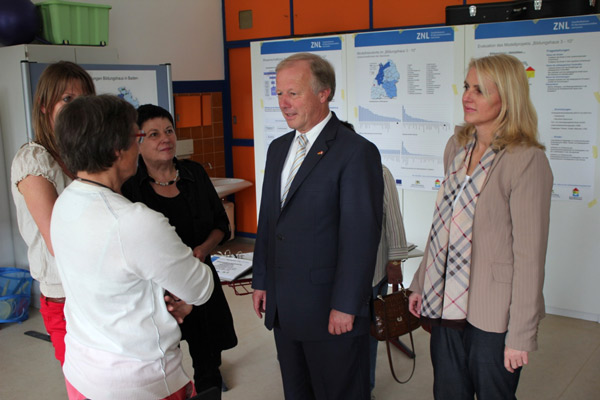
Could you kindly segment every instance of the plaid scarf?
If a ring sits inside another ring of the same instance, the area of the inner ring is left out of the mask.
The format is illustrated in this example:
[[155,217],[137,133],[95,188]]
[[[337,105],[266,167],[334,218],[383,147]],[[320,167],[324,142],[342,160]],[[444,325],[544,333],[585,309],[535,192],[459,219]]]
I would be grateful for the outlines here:
[[470,276],[473,219],[477,201],[495,157],[495,152],[489,147],[485,152],[455,203],[454,200],[465,180],[468,167],[476,141],[474,137],[455,157],[438,192],[430,236],[429,250],[426,256],[426,266],[421,314],[429,319],[458,320],[465,320],[467,316],[468,295]]

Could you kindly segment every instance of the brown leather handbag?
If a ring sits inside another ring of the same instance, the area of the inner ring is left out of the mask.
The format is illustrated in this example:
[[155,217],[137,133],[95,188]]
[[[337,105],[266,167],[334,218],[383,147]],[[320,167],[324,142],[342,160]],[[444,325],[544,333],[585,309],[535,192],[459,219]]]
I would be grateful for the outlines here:
[[410,313],[408,306],[408,298],[411,292],[401,285],[401,289],[388,295],[383,296],[380,294],[373,301],[374,322],[371,325],[371,335],[378,340],[386,342],[387,352],[391,371],[394,378],[398,383],[405,383],[409,381],[414,373],[415,367],[415,357],[413,357],[413,367],[410,375],[406,380],[402,381],[397,378],[395,374],[390,351],[390,340],[398,340],[398,337],[408,333],[410,338],[413,355],[414,353],[414,344],[412,332],[417,329],[420,325],[419,319]]

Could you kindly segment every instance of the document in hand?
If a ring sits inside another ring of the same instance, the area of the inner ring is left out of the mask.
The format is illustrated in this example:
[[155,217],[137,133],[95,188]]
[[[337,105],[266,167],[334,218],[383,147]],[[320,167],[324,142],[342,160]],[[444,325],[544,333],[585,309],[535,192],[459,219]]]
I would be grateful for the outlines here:
[[213,256],[211,259],[214,266],[218,274],[221,281],[232,281],[247,273],[252,267],[252,260],[229,257],[217,256]]

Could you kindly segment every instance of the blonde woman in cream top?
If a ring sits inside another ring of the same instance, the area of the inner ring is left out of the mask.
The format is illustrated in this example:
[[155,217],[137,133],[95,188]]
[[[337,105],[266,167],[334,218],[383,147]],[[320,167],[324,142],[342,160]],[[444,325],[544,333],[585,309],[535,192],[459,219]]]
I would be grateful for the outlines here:
[[514,399],[522,367],[529,362],[529,353],[537,349],[537,334],[539,322],[544,315],[543,285],[545,260],[549,228],[549,215],[553,176],[542,145],[537,141],[537,115],[529,97],[529,87],[523,64],[512,55],[495,55],[471,61],[466,79],[463,104],[466,122],[448,142],[444,156],[445,177],[437,197],[433,221],[423,260],[411,284],[410,311],[431,328],[431,355],[434,372],[434,396],[436,400],[506,399]]

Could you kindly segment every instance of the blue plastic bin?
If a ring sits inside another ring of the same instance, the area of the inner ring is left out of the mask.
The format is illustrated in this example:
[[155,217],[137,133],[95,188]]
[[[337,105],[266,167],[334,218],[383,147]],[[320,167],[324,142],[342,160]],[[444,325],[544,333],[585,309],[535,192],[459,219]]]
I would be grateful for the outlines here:
[[31,299],[31,288],[33,280],[28,270],[16,268],[0,268],[0,323],[8,323],[25,321],[28,317],[28,312]]

